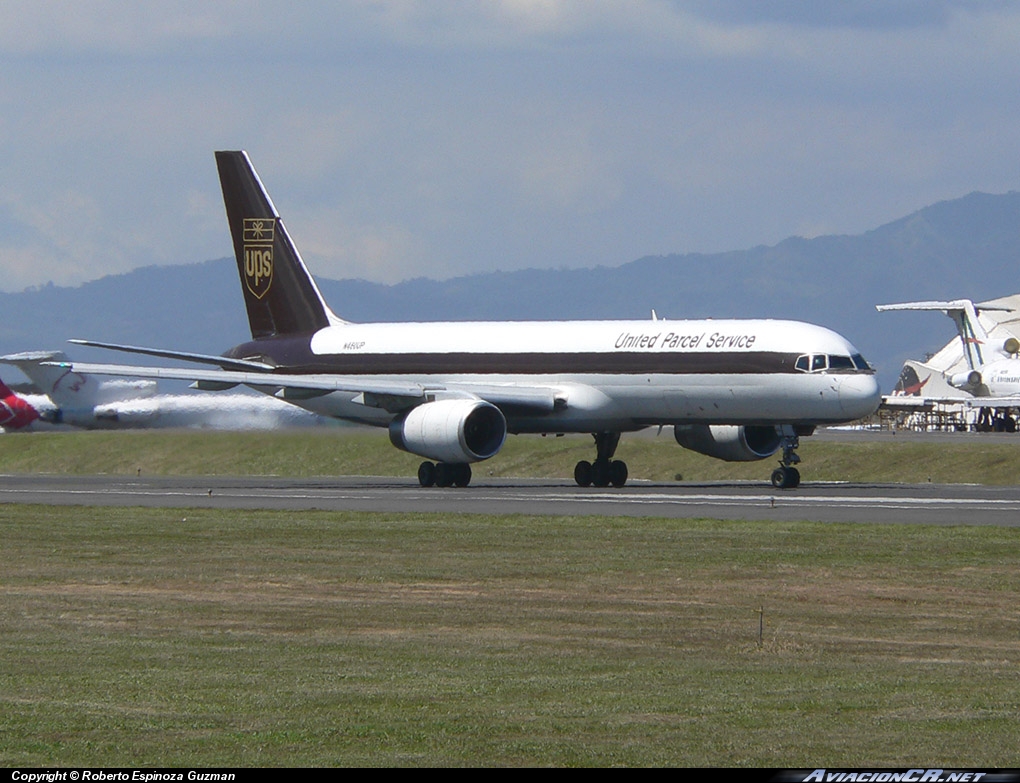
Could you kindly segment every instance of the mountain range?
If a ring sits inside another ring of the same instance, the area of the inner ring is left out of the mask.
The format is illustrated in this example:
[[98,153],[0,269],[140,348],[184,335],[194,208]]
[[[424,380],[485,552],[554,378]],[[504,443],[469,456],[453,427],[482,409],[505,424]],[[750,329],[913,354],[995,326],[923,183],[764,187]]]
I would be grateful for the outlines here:
[[[797,319],[825,325],[849,337],[879,371],[883,390],[892,388],[904,360],[938,350],[955,335],[951,321],[933,313],[878,314],[875,303],[966,297],[980,301],[1020,292],[1020,192],[997,195],[978,192],[935,204],[863,234],[789,238],[775,245],[721,253],[649,256],[615,267],[480,273],[441,281],[421,277],[390,286],[359,280],[317,280],[326,299],[339,316],[356,321],[624,319],[649,317],[653,308],[660,318],[743,317]],[[107,276],[74,288],[50,284],[16,293],[0,293],[0,352],[61,348],[72,337],[218,354],[249,336],[232,258],[191,264],[141,268],[125,274]],[[74,358],[120,362],[124,356],[71,346],[69,352]]]

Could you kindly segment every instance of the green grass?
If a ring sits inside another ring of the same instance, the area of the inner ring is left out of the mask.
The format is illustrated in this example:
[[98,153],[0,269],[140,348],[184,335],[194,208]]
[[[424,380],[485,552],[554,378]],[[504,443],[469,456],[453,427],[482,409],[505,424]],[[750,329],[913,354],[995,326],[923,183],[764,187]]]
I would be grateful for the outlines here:
[[[77,432],[3,436],[0,454],[0,473],[18,472],[151,474],[324,476],[337,475],[415,475],[421,458],[393,449],[384,433],[353,430],[325,432],[224,433],[220,432]],[[910,482],[1015,484],[1020,473],[1020,449],[1016,436],[988,436],[980,439],[928,440],[905,436],[880,440],[802,438],[800,451],[804,480],[848,480],[862,482]],[[767,481],[775,459],[749,463],[726,463],[680,448],[667,430],[659,437],[624,435],[616,456],[629,464],[631,477],[663,481],[700,481],[737,479]],[[508,438],[503,450],[495,458],[474,466],[475,476],[572,478],[575,462],[594,457],[591,436],[552,437],[520,436]]]
[[[684,520],[194,511],[0,506],[3,566],[0,582],[0,766],[439,765],[748,765],[773,767],[945,765],[1014,767],[1020,723],[1019,531],[1004,528],[842,525]],[[765,631],[758,644],[758,607],[764,607]]]

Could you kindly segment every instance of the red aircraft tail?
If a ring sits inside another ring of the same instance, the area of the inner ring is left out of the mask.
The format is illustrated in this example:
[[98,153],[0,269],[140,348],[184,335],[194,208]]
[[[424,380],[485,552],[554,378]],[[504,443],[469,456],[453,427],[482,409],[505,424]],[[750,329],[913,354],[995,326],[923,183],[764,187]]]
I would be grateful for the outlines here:
[[9,430],[23,429],[39,418],[39,413],[33,406],[13,392],[0,379],[0,427]]

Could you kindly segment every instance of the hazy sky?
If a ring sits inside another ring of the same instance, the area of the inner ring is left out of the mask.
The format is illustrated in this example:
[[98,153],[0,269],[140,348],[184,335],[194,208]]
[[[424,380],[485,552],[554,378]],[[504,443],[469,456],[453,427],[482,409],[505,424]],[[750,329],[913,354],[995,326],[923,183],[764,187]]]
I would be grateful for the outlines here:
[[5,3],[0,31],[0,290],[47,283],[72,284],[151,263],[188,263],[231,253],[212,151],[247,148],[314,274],[391,282],[415,276],[448,277],[497,268],[617,265],[648,254],[739,249],[796,235],[861,232],[937,201],[979,190],[998,193],[1020,188],[1020,4],[988,1],[874,0],[827,3],[811,0],[354,0],[306,3],[185,1],[172,4],[37,0]]

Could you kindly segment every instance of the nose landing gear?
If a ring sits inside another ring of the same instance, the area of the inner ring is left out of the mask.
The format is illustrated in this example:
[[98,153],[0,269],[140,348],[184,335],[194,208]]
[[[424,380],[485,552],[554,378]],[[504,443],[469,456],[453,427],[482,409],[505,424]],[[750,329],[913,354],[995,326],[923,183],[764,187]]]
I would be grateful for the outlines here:
[[784,425],[781,429],[781,444],[783,456],[780,460],[780,466],[773,471],[771,477],[771,483],[775,488],[784,489],[794,489],[800,485],[800,474],[798,469],[794,466],[802,460],[795,452],[799,445],[799,438],[794,428]]

